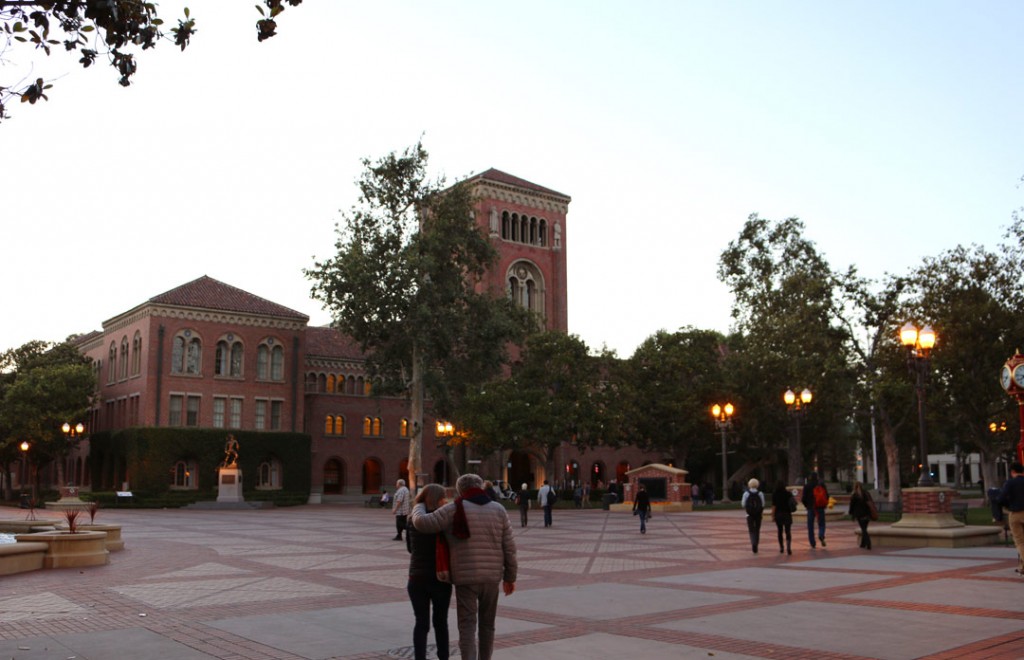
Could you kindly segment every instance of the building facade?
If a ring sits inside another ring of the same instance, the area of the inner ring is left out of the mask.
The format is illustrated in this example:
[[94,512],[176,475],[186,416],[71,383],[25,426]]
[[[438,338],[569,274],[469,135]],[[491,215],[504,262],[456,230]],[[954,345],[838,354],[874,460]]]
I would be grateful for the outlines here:
[[[311,502],[381,492],[406,472],[410,428],[408,400],[374,394],[363,354],[352,340],[330,327],[309,327],[307,315],[205,276],[156,296],[104,322],[102,330],[78,337],[77,345],[94,363],[100,392],[88,424],[90,431],[115,431],[132,427],[170,427],[307,433],[311,438]],[[498,251],[499,259],[480,286],[509,297],[541,317],[547,330],[568,331],[566,276],[567,214],[571,197],[493,169],[469,179],[475,195],[474,218]],[[557,475],[546,475],[541,453],[521,452],[467,459],[470,467],[490,479],[535,486],[545,479],[567,486],[589,480],[594,486],[609,482],[651,458],[634,448],[588,450],[585,456],[566,443],[556,455]],[[428,481],[451,484],[451,468],[432,419],[424,419],[422,464]],[[89,486],[83,463],[89,453],[87,442],[67,466],[77,483]],[[176,471],[189,472],[181,465],[167,466],[174,480]],[[185,477],[177,487],[194,487]]]

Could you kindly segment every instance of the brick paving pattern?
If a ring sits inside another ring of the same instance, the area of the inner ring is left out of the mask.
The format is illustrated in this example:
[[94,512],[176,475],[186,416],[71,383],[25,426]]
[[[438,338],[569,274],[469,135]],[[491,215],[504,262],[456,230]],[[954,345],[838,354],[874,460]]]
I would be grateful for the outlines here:
[[[758,556],[751,553],[742,511],[658,514],[643,537],[632,515],[584,509],[555,511],[554,527],[520,527],[513,511],[513,527],[520,552],[520,578],[515,595],[500,598],[495,659],[638,658],[1024,658],[1024,580],[1015,575],[1016,553],[1012,547],[858,550],[852,522],[828,523],[828,548],[809,549],[804,528],[794,524],[793,556],[777,553],[774,524],[766,523]],[[407,555],[404,543],[396,542],[390,512],[342,504],[253,511],[103,510],[97,522],[121,524],[126,546],[104,567],[39,571],[0,578],[0,660],[139,660],[362,659],[411,658],[412,612],[405,593]],[[457,640],[453,603],[449,618],[453,647]],[[19,517],[18,510],[5,509],[0,517]]]

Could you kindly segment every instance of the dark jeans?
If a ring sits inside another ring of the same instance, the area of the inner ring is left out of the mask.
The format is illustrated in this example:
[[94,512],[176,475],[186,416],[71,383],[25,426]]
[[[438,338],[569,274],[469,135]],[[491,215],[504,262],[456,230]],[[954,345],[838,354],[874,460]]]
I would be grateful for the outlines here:
[[552,525],[552,506],[543,506],[544,516],[544,526],[546,527]]
[[871,539],[867,529],[870,522],[870,518],[864,517],[866,518],[858,518],[857,521],[861,530],[861,534],[860,547],[870,550],[871,548]]
[[814,530],[815,518],[818,522],[818,538],[824,539],[826,529],[825,512],[825,508],[811,508],[807,510],[807,523],[810,547],[815,547],[816,545]]
[[[791,522],[782,522],[776,521],[778,539],[780,550],[791,548]],[[783,542],[785,539],[785,546]]]
[[406,530],[408,516],[402,515],[396,515],[395,518],[397,534],[395,535],[400,539],[404,530]]
[[528,521],[528,509],[524,508],[520,508],[520,512],[521,526],[526,528]]
[[752,548],[754,552],[757,552],[759,542],[759,538],[762,521],[762,518],[757,516],[747,516],[747,525]]
[[[425,577],[410,577],[406,588],[414,611],[415,621],[413,633],[415,660],[426,660],[427,635],[430,629],[432,619],[438,659],[445,660],[449,657],[450,644],[447,618],[452,592],[452,585]],[[434,611],[431,616],[431,605]]]

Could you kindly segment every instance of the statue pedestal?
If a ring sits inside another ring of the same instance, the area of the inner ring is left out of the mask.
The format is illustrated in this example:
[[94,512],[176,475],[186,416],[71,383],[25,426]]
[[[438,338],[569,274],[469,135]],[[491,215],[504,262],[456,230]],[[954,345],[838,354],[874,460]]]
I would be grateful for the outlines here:
[[242,472],[240,468],[234,467],[221,467],[218,472],[219,476],[218,493],[217,502],[244,502],[242,487]]

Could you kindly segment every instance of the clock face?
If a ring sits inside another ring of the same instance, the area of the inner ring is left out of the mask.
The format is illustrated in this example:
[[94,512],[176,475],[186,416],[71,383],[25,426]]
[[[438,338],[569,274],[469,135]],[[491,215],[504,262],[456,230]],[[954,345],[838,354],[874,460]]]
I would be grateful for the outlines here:
[[1000,384],[1004,390],[1009,390],[1012,383],[1012,377],[1010,367],[1005,364],[1002,368],[1000,375]]
[[1024,364],[1020,364],[1015,367],[1013,371],[1013,379],[1017,386],[1024,389]]

